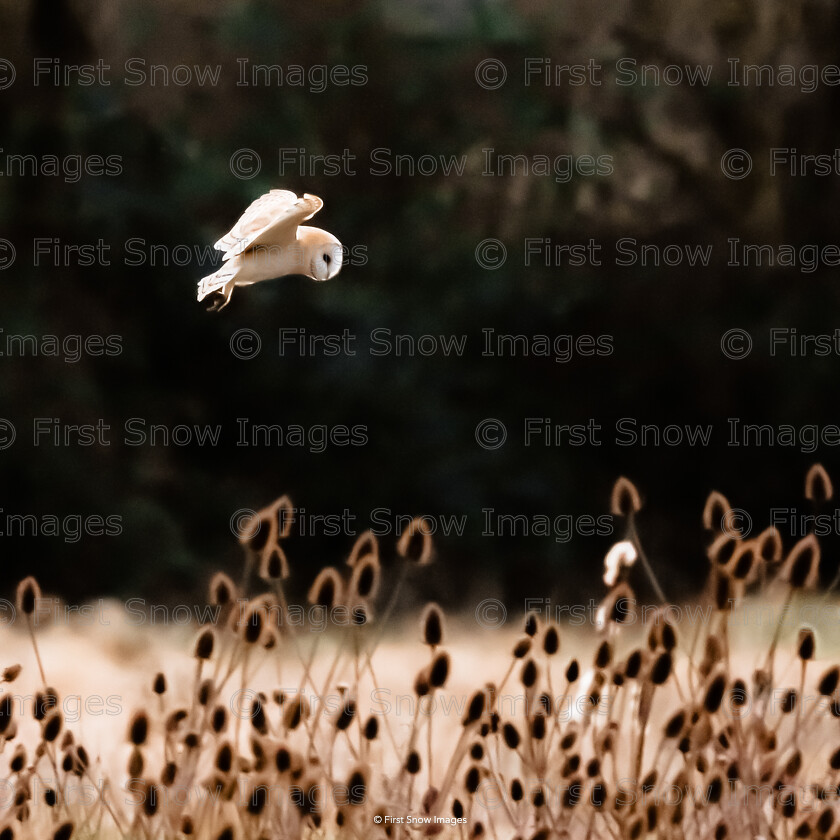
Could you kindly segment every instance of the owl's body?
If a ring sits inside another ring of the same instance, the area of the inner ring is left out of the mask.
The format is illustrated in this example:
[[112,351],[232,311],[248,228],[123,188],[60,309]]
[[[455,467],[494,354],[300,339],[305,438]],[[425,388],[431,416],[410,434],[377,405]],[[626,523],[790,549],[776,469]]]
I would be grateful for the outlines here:
[[272,190],[252,203],[230,231],[215,244],[216,249],[224,252],[223,265],[218,271],[202,279],[198,285],[198,301],[214,294],[219,296],[211,310],[219,310],[229,303],[234,288],[289,275],[303,275],[318,281],[330,280],[341,270],[343,256],[342,247],[338,239],[324,230],[299,224],[315,215],[324,204],[319,197],[307,194],[300,198],[294,193],[283,190]]

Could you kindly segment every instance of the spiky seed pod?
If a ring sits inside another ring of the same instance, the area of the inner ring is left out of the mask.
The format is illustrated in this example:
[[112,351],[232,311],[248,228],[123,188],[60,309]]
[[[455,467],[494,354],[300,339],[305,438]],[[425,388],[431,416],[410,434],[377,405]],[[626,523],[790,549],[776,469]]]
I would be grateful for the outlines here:
[[69,821],[65,821],[53,832],[53,840],[71,840],[75,827],[73,822]]
[[149,728],[149,720],[145,711],[140,710],[135,713],[130,723],[128,733],[128,741],[138,747],[143,745],[147,740]]
[[197,694],[197,698],[199,705],[205,707],[209,705],[215,696],[215,686],[213,680],[210,678],[206,678],[200,683]]
[[429,564],[432,559],[433,549],[431,535],[422,517],[415,517],[401,536],[397,546],[397,551],[400,557],[421,566]]
[[135,779],[142,776],[145,764],[143,755],[139,748],[134,747],[129,758],[127,769],[129,777]]
[[760,533],[755,539],[758,553],[765,564],[770,565],[777,563],[781,560],[783,547],[781,537],[778,531],[775,527],[771,526]]
[[308,718],[309,712],[309,704],[306,698],[302,696],[296,696],[287,703],[285,709],[283,718],[285,728],[291,731],[296,729],[300,724],[303,719]]
[[656,659],[651,667],[650,678],[654,685],[660,685],[666,682],[670,676],[672,665],[672,657],[670,652],[664,650]]
[[515,644],[512,654],[515,659],[522,659],[528,654],[532,646],[532,639],[526,635]]
[[379,560],[376,555],[370,554],[360,559],[354,566],[350,583],[350,590],[353,596],[366,600],[375,598],[378,593],[381,571]]
[[20,582],[17,588],[16,599],[17,611],[30,617],[35,611],[38,602],[41,598],[41,591],[36,579],[32,576],[28,576]]
[[5,734],[8,730],[13,721],[14,709],[14,699],[12,694],[7,693],[0,696],[0,735]]
[[480,784],[481,777],[479,767],[473,764],[467,771],[464,780],[464,785],[467,792],[470,796],[475,794]]
[[560,650],[560,638],[558,628],[552,624],[547,627],[543,636],[543,650],[549,657],[554,655]]
[[222,572],[217,572],[211,580],[209,588],[209,600],[211,605],[224,607],[234,602],[237,597],[237,590],[235,585],[229,576]]
[[579,677],[580,671],[579,665],[577,659],[572,659],[568,665],[565,674],[566,679],[569,684],[575,683]]
[[367,530],[358,537],[347,560],[349,566],[354,567],[359,561],[368,557],[372,557],[379,561],[379,550],[377,537],[371,530]]
[[357,768],[351,772],[347,783],[348,797],[348,804],[352,807],[362,806],[365,802],[367,797],[367,776],[366,771],[362,768]]
[[730,561],[737,549],[740,541],[728,533],[723,533],[718,535],[707,549],[707,556],[711,563],[721,566],[726,566]]
[[707,498],[703,512],[703,525],[706,530],[720,533],[722,530],[731,531],[732,510],[731,505],[724,495],[716,491],[712,491]]
[[262,579],[267,581],[276,580],[286,580],[290,575],[289,565],[285,553],[279,544],[274,544],[265,548],[261,553],[260,560],[259,574]]
[[520,740],[520,736],[518,731],[512,723],[505,723],[502,729],[503,738],[508,748],[514,751],[519,746]]
[[533,637],[537,634],[539,627],[538,616],[533,612],[526,614],[523,630],[526,636]]
[[631,652],[626,661],[624,667],[624,674],[627,679],[636,679],[640,673],[643,662],[642,651],[638,649]]
[[722,702],[726,685],[726,676],[721,672],[714,675],[707,684],[704,695],[703,705],[707,712],[713,714],[718,711]]
[[610,505],[611,512],[614,516],[625,517],[631,516],[638,512],[642,506],[641,499],[637,489],[633,483],[625,477],[620,477],[613,486]]
[[433,648],[442,644],[444,635],[444,624],[443,613],[440,607],[434,603],[428,603],[424,610],[421,619],[421,630],[423,643]]
[[817,505],[821,505],[830,500],[833,496],[833,488],[831,480],[823,466],[816,462],[807,472],[805,482],[805,497]]
[[268,797],[269,791],[265,784],[254,783],[247,796],[246,807],[248,814],[255,817],[259,817],[263,812],[268,802]]
[[821,695],[826,696],[831,696],[837,688],[840,681],[840,668],[835,666],[826,670],[821,677],[818,684],[818,690]]
[[405,764],[405,770],[412,775],[416,775],[421,770],[421,761],[419,753],[415,750],[412,750],[407,757]]
[[534,740],[539,741],[545,737],[546,731],[546,716],[543,714],[536,714],[531,721],[531,735]]
[[155,675],[152,686],[153,693],[159,695],[163,695],[167,689],[166,679],[163,673],[160,672]]
[[450,669],[450,659],[448,653],[444,652],[440,652],[434,658],[429,669],[429,682],[432,688],[442,688],[447,681]]
[[791,688],[784,692],[780,705],[780,709],[783,714],[791,714],[796,708],[798,695],[795,689]]
[[268,625],[268,621],[265,606],[261,603],[249,605],[239,629],[243,639],[247,644],[252,645],[258,643]]
[[15,749],[9,763],[9,767],[12,773],[19,773],[25,768],[27,756],[26,749],[22,744],[18,744]]
[[672,716],[666,724],[664,730],[664,735],[666,739],[672,739],[677,737],[682,733],[685,723],[685,715],[684,711],[680,710]]
[[604,640],[599,646],[594,661],[594,667],[598,669],[603,669],[609,666],[612,659],[612,648],[608,640]]
[[378,721],[375,716],[370,715],[365,723],[363,730],[363,734],[366,740],[371,741],[375,740],[378,735],[379,726]]
[[744,541],[739,544],[727,566],[727,570],[734,580],[750,583],[756,578],[759,565],[759,555],[757,554],[755,541]]
[[233,750],[229,742],[223,742],[218,748],[215,759],[215,768],[221,773],[225,775],[231,772],[233,765]]
[[339,731],[343,731],[347,729],[355,718],[357,709],[355,699],[349,698],[344,701],[341,711],[336,720],[336,727]]
[[817,583],[819,572],[820,550],[818,541],[812,533],[797,542],[791,550],[784,563],[781,573],[782,580],[789,584],[794,589],[811,588]]
[[465,727],[478,721],[484,713],[487,700],[486,693],[482,690],[478,690],[472,696],[462,722]]
[[428,668],[425,667],[419,671],[415,678],[414,685],[414,691],[418,698],[421,698],[429,695],[431,688],[429,680]]
[[200,634],[197,640],[194,652],[194,656],[200,660],[208,660],[212,655],[215,642],[215,636],[211,628],[205,628]]
[[797,653],[799,658],[804,662],[813,659],[815,654],[815,637],[813,631],[809,628],[800,628],[798,640],[798,648]]
[[21,672],[22,666],[16,663],[15,665],[9,666],[4,669],[2,673],[2,682],[11,683],[15,681]]
[[343,591],[343,582],[337,570],[332,567],[325,567],[317,576],[308,593],[308,601],[311,605],[321,607],[330,611],[336,604],[341,603]]
[[529,658],[524,664],[520,673],[520,681],[525,688],[530,688],[534,686],[538,677],[538,669],[536,664],[533,659]]
[[42,737],[45,742],[50,743],[55,741],[61,731],[63,723],[63,718],[61,712],[57,710],[52,710],[44,720],[42,728]]

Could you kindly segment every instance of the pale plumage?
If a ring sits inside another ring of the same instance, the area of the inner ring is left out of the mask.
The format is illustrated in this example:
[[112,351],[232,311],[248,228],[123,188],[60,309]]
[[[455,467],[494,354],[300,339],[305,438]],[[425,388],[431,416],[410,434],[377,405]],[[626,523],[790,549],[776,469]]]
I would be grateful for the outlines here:
[[230,231],[215,243],[215,248],[224,252],[222,268],[198,282],[198,301],[215,294],[216,300],[210,310],[219,310],[229,303],[234,288],[288,275],[303,275],[318,281],[328,280],[338,274],[342,266],[343,250],[338,239],[324,230],[300,224],[315,215],[324,205],[319,197],[307,193],[301,198],[291,191],[275,189],[255,200],[246,210]]

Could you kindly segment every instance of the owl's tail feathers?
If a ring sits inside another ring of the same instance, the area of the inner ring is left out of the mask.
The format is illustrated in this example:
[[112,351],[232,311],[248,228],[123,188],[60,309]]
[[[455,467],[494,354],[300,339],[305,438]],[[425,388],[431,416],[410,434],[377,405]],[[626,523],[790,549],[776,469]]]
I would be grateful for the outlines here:
[[200,302],[210,295],[217,293],[224,293],[226,287],[230,285],[235,277],[236,271],[227,266],[224,266],[216,272],[201,279],[198,283],[198,287],[197,300]]

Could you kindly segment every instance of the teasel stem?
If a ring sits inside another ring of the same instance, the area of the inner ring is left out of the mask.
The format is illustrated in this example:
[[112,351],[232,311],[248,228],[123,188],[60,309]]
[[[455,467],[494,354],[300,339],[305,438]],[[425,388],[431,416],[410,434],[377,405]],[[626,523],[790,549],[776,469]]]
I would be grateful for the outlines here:
[[658,598],[662,604],[666,604],[667,600],[665,595],[642,547],[638,534],[635,522],[635,516],[632,512],[628,514],[628,537],[635,547],[640,560],[647,576]]

